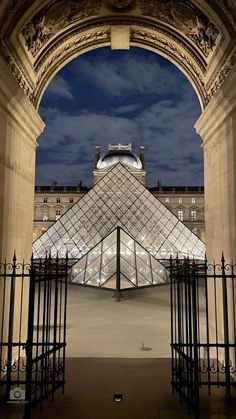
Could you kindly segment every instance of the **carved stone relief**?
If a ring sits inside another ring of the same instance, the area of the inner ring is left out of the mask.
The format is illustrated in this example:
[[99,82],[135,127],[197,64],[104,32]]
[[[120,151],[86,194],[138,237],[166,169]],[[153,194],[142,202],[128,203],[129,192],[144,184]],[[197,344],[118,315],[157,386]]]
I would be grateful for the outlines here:
[[177,2],[173,0],[140,0],[140,5],[143,15],[153,17],[159,20],[161,20],[173,26],[183,32],[187,36],[192,39],[205,56],[206,58],[216,45],[216,41],[220,31],[217,28],[201,10],[188,1],[182,0]]
[[9,69],[11,73],[25,93],[29,98],[32,102],[34,99],[34,92],[33,87],[28,80],[26,74],[25,74],[16,60],[8,50],[6,46],[0,40],[0,55],[6,64]]
[[224,81],[227,77],[230,71],[234,68],[235,68],[234,72],[235,70],[236,72],[236,46],[231,52],[223,66],[221,67],[214,80],[210,87],[208,89],[208,94],[207,101],[209,102],[210,100]]
[[48,5],[48,6],[44,8],[29,22],[27,24],[22,31],[22,33],[27,49],[35,56],[43,45],[54,35],[63,29],[67,25],[72,23],[77,20],[92,16],[97,14],[102,4],[102,0],[67,0],[55,0]]

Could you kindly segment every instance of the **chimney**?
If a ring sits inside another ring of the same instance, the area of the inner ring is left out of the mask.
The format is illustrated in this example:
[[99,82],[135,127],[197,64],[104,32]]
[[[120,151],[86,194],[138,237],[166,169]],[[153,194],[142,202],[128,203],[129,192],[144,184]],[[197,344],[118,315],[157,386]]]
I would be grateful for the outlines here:
[[100,147],[101,146],[97,145],[95,147],[95,166],[96,168],[97,163],[100,158]]
[[140,160],[142,164],[142,165],[143,170],[145,166],[144,159],[144,145],[141,145],[140,148]]

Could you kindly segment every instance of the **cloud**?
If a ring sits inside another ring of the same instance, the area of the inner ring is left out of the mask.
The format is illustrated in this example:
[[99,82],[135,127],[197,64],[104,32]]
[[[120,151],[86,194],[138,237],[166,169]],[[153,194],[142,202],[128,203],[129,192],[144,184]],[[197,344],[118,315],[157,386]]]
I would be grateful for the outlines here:
[[118,107],[111,108],[111,110],[110,111],[115,114],[122,114],[120,115],[127,114],[134,113],[134,112],[139,110],[143,108],[143,104],[141,103],[134,103],[136,104],[131,104],[125,105]]
[[158,95],[167,94],[174,91],[178,86],[178,91],[181,91],[183,77],[174,77],[170,69],[168,68],[161,67],[155,58],[151,56],[146,58],[145,61],[142,57],[128,56],[115,60],[108,64],[106,59],[98,59],[95,63],[85,59],[81,59],[77,67],[76,71],[79,75],[102,91],[110,95],[119,96],[127,96],[131,94],[154,94]]
[[54,99],[61,98],[70,99],[70,100],[74,98],[72,93],[71,88],[67,81],[62,77],[60,76],[56,76],[49,85],[45,94],[51,98],[49,99]]
[[[94,145],[99,144],[104,152],[109,143],[133,143],[134,151],[138,151],[138,146],[144,143],[148,186],[155,185],[158,178],[166,185],[202,185],[203,170],[201,141],[194,131],[193,126],[200,112],[200,107],[194,91],[183,75],[171,65],[163,66],[153,55],[137,56],[124,54],[111,60],[97,56],[95,61],[85,57],[75,61],[69,72],[55,78],[47,90],[46,97],[74,99],[71,103],[58,100],[54,107],[51,101],[45,100],[39,111],[46,123],[46,130],[39,140],[37,175],[37,184],[49,184],[55,177],[60,184],[74,184],[79,179],[86,179],[86,185],[92,184],[92,171],[94,167]],[[87,108],[82,109],[83,97],[85,97]],[[89,92],[92,93],[93,100],[90,104]],[[73,80],[72,85],[65,80]]]
[[[134,116],[129,118],[121,115],[111,115],[100,113],[83,112],[76,115],[70,115],[57,109],[43,108],[42,113],[46,115],[48,119],[46,132],[39,141],[41,152],[45,152],[50,159],[53,170],[41,160],[40,166],[45,166],[38,169],[38,180],[47,181],[43,173],[58,172],[58,181],[63,184],[78,178],[78,170],[82,171],[80,176],[91,183],[94,157],[94,145],[99,144],[104,150],[109,143],[133,143],[134,146],[145,145],[146,168],[148,172],[148,181],[150,185],[156,184],[157,179],[162,179],[166,185],[169,181],[172,185],[181,184],[202,184],[202,154],[200,137],[193,133],[193,125],[197,117],[197,113],[191,96],[187,102],[180,100],[176,102],[170,99],[157,102],[145,108],[135,112]],[[121,111],[125,110],[125,105]]]

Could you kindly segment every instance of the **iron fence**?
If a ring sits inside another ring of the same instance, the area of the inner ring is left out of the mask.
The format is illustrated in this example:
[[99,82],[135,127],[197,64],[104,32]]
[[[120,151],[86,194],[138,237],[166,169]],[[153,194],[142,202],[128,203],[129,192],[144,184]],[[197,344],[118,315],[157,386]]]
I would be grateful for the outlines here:
[[53,400],[55,392],[60,386],[64,392],[65,376],[66,317],[68,258],[64,260],[47,258],[36,263],[32,258],[30,265],[17,263],[15,255],[11,264],[7,263],[0,264],[0,385],[2,398],[1,403],[13,404],[20,403],[24,408],[24,418],[29,419],[31,415],[31,407],[38,405],[42,408],[42,401],[51,395]]
[[175,259],[170,261],[171,297],[171,340],[172,362],[172,387],[174,392],[178,392],[181,400],[185,400],[189,408],[194,410],[196,419],[200,418],[201,396],[201,390],[206,387],[210,396],[213,387],[224,387],[227,399],[231,399],[232,388],[236,386],[235,380],[236,364],[236,332],[235,289],[236,265],[226,264],[223,256],[220,264],[208,264],[207,261],[198,265],[194,260],[187,259],[183,260]]

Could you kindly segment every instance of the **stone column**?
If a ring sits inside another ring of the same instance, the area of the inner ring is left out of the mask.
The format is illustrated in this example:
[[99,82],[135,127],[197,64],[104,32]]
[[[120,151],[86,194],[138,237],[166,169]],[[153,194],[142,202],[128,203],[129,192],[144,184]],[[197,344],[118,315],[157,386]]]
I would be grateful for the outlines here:
[[215,94],[195,125],[196,130],[203,140],[204,164],[205,204],[206,237],[207,255],[208,260],[213,260],[220,261],[223,251],[226,260],[236,262],[236,153],[236,71],[232,70],[223,84]]
[[[204,163],[205,203],[206,233],[207,258],[209,262],[221,263],[222,251],[227,263],[236,262],[236,71],[233,69],[201,115],[195,126],[197,131],[203,139]],[[224,317],[226,312],[223,295],[222,280],[222,270],[216,266],[215,272],[220,275],[215,281],[209,277],[207,282],[210,331],[210,340],[213,342],[219,342],[224,343],[226,334],[225,330]],[[228,279],[226,283],[228,300],[228,325],[229,339],[231,343],[235,343],[233,290],[234,285],[231,279]],[[223,348],[219,353],[220,360],[224,365],[225,354]],[[230,356],[232,364],[234,364],[234,351],[230,349]],[[216,355],[215,351],[211,350],[210,356],[214,358]],[[231,272],[231,270],[226,270],[226,274]],[[213,270],[208,272],[212,274]]]
[[23,259],[28,260],[31,254],[32,244],[33,220],[34,196],[35,172],[35,159],[36,141],[38,137],[42,132],[44,128],[44,123],[28,98],[10,73],[2,58],[0,61],[0,168],[0,261],[6,260],[11,262],[15,250],[18,261]]

